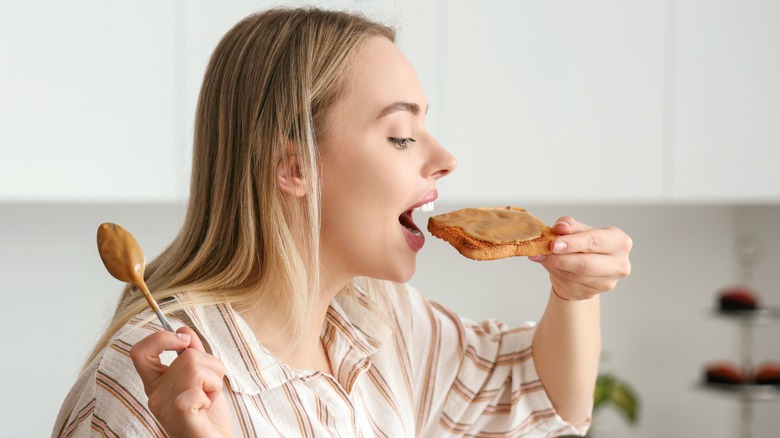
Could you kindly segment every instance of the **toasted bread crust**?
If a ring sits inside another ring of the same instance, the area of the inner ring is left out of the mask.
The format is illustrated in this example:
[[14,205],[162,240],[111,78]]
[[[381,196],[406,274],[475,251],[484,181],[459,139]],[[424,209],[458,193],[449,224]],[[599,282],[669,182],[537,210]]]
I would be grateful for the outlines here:
[[[542,221],[534,217],[538,222],[541,228],[541,236],[535,239],[519,242],[493,243],[479,240],[465,233],[463,228],[441,224],[436,215],[429,218],[427,229],[431,234],[448,242],[464,256],[474,260],[493,260],[517,256],[528,256],[550,254],[550,242],[557,236]],[[517,207],[494,207],[485,209],[504,209],[527,213],[525,209]]]

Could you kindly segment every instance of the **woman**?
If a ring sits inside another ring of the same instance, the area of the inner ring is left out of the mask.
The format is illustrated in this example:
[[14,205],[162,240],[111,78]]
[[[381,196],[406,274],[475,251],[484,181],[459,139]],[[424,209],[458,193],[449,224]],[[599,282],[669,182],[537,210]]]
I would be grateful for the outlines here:
[[86,435],[95,431],[108,435],[149,436],[446,436],[485,433],[491,436],[582,434],[587,429],[600,347],[598,293],[612,289],[629,271],[630,238],[616,228],[592,229],[565,216],[555,224],[554,254],[533,259],[549,270],[552,288],[548,306],[538,326],[508,330],[495,323],[476,324],[462,319],[403,284],[414,274],[416,254],[424,244],[422,234],[409,218],[412,209],[437,199],[436,182],[455,168],[457,162],[424,128],[427,99],[409,62],[395,46],[393,30],[354,15],[311,9],[276,9],[248,17],[229,31],[216,48],[206,73],[197,112],[192,187],[186,221],[176,240],[148,267],[148,283],[177,327],[177,335],[160,329],[139,293],[125,289],[112,323],[65,402],[54,429],[56,436]]

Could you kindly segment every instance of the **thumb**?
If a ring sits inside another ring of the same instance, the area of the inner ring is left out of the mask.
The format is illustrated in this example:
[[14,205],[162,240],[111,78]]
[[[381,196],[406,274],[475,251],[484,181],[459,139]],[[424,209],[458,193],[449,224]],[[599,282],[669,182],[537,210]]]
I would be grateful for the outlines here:
[[577,221],[573,217],[567,216],[562,216],[556,220],[555,224],[550,227],[553,233],[560,235],[566,235],[571,234],[582,231],[586,231],[592,229],[592,227]]
[[176,330],[177,335],[184,339],[189,338],[189,343],[185,348],[191,348],[198,351],[202,352],[206,352],[204,345],[195,331],[189,327],[183,326]]
[[556,220],[556,222],[550,227],[554,234],[561,235],[566,235],[574,233],[574,228],[569,220],[571,218],[565,217],[561,217]]

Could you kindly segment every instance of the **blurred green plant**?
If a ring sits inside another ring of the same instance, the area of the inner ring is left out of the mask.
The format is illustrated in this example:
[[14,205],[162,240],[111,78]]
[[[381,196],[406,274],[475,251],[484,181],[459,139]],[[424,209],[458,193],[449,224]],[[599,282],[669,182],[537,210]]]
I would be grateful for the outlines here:
[[633,425],[637,424],[639,419],[639,403],[637,393],[625,382],[619,379],[610,373],[600,373],[597,378],[594,394],[593,419],[591,427],[585,437],[595,437],[598,431],[596,427],[596,414],[600,411],[606,408],[612,408],[621,414],[628,424]]
[[638,422],[638,414],[639,408],[638,397],[636,393],[628,384],[611,374],[604,373],[598,376],[594,393],[594,414],[604,407],[612,407],[622,414],[629,424],[634,425]]

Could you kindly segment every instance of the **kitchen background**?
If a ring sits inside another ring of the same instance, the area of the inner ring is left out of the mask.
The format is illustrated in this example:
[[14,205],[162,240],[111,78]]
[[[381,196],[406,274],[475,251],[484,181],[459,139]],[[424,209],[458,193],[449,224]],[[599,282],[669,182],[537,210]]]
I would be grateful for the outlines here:
[[[752,0],[522,1],[412,0],[342,1],[316,3],[365,13],[399,28],[399,44],[415,65],[431,102],[428,127],[461,161],[457,171],[441,183],[437,212],[465,206],[513,204],[526,207],[549,224],[566,213],[594,226],[617,225],[634,237],[633,274],[603,298],[604,371],[616,374],[635,389],[641,400],[639,424],[630,428],[615,411],[603,411],[595,418],[600,437],[738,437],[741,413],[737,398],[699,387],[705,364],[723,360],[738,362],[741,342],[738,325],[713,313],[719,289],[742,281],[737,244],[753,238],[761,249],[750,281],[767,307],[780,307],[780,105],[780,2]],[[45,436],[90,347],[109,318],[121,287],[103,268],[96,251],[95,232],[100,222],[116,221],[133,232],[150,257],[160,252],[176,233],[184,211],[194,108],[201,77],[211,50],[224,32],[248,13],[281,3],[262,1],[160,1],[108,2],[93,0],[12,2],[1,0],[0,29],[0,274],[3,283],[2,356],[0,363],[0,436]],[[464,259],[445,243],[430,237],[420,256],[413,286],[475,320],[491,317],[515,324],[540,317],[549,292],[544,270],[523,258],[480,263]],[[780,433],[779,398],[754,404],[753,437],[774,437]],[[780,361],[780,321],[755,329],[756,362]],[[425,224],[428,214],[416,213],[417,224]]]

